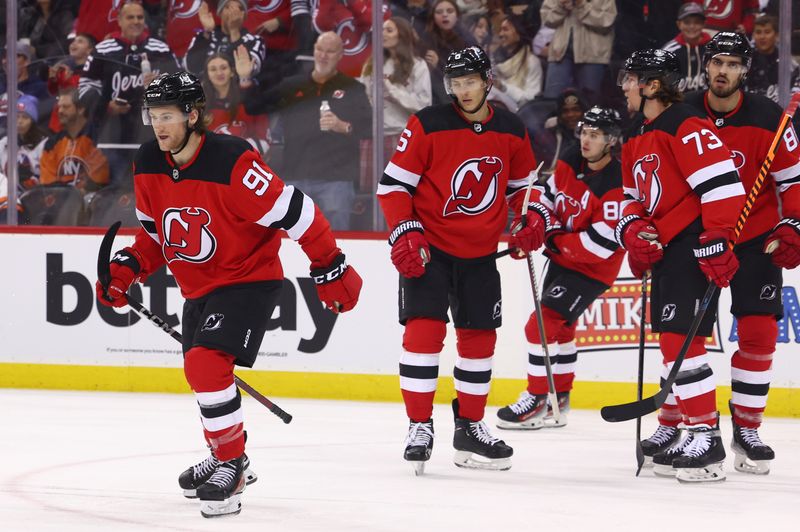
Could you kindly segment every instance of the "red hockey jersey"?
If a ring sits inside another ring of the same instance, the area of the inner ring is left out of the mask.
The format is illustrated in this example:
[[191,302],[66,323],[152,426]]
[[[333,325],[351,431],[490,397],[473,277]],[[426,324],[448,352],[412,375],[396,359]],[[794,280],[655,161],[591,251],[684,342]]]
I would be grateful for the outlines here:
[[260,158],[245,140],[232,136],[207,133],[193,159],[183,166],[176,166],[169,153],[162,152],[155,141],[144,143],[136,154],[134,176],[137,216],[142,225],[133,247],[143,256],[142,271],[146,276],[167,262],[185,298],[198,298],[222,286],[284,278],[278,252],[280,245],[280,230],[285,230],[292,239],[298,241],[312,261],[330,261],[337,250],[328,223],[310,198],[292,186],[287,186]]
[[732,232],[745,198],[743,188],[729,150],[718,137],[715,126],[691,106],[681,103],[674,103],[653,120],[645,122],[638,134],[631,137],[622,147],[622,172],[625,197],[622,216],[635,215],[651,219],[660,234],[660,242],[666,244],[701,215],[704,229],[726,229]]
[[174,54],[179,58],[184,57],[193,38],[196,32],[204,30],[199,15],[202,0],[170,0],[169,7],[167,14],[167,23],[165,26],[165,40]]
[[528,176],[536,166],[527,131],[517,116],[505,110],[490,108],[490,116],[483,122],[469,122],[453,103],[425,108],[411,117],[401,137],[395,153],[385,170],[377,191],[381,205],[390,228],[407,219],[419,219],[425,230],[425,236],[431,245],[451,255],[462,258],[482,257],[496,252],[500,236],[506,224],[509,204],[518,212],[523,198]]
[[571,149],[559,160],[554,172],[545,184],[535,185],[530,200],[540,203],[553,213],[553,219],[558,221],[567,234],[558,237],[556,246],[559,252],[545,251],[552,261],[559,265],[611,286],[618,275],[625,252],[614,239],[614,230],[619,220],[624,197],[622,189],[621,168],[619,161],[613,158],[605,167],[598,171],[591,170],[577,149]]
[[[745,191],[749,191],[753,185],[768,152],[782,116],[782,109],[767,97],[741,91],[739,104],[730,113],[715,113],[708,104],[707,92],[695,92],[687,95],[685,101],[715,121],[721,139],[731,151],[734,163],[739,172]],[[779,211],[778,194],[780,194],[783,217],[800,218],[800,186],[793,186],[800,184],[800,150],[796,133],[790,123],[772,163],[770,173],[765,180],[763,187],[750,213],[739,240],[744,242],[769,231],[779,222],[781,215]]]
[[[249,0],[248,9],[244,24],[245,28],[250,32],[261,37],[266,44],[267,54],[272,50],[294,50],[298,44],[292,31],[291,0]],[[268,20],[277,18],[281,24],[277,32],[271,33],[258,31],[259,26]]]

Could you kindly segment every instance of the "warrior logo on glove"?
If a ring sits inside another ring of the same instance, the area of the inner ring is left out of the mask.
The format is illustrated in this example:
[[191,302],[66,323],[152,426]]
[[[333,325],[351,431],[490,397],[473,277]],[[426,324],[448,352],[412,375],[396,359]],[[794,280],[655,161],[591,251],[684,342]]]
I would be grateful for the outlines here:
[[640,200],[643,204],[646,210],[651,213],[655,211],[661,197],[662,191],[661,181],[657,172],[660,166],[660,160],[657,154],[651,153],[636,161],[633,168],[633,175],[639,196]]
[[451,181],[452,194],[445,206],[443,216],[459,213],[470,215],[476,215],[488,210],[497,197],[498,177],[503,168],[502,161],[497,157],[485,157],[478,159],[470,159],[461,164],[455,173]]

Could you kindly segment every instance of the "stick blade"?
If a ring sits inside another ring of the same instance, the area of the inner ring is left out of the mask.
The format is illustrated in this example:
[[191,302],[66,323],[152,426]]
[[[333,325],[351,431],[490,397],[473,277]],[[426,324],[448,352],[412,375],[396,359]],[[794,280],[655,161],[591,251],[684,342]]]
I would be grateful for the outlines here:
[[663,403],[663,399],[660,403],[656,403],[656,395],[642,400],[623,404],[606,406],[601,409],[601,415],[604,420],[608,422],[619,422],[632,420],[649,414],[656,411]]
[[108,228],[102,240],[98,251],[97,270],[98,279],[103,287],[107,288],[111,279],[109,263],[114,239],[121,225],[121,221],[117,221]]

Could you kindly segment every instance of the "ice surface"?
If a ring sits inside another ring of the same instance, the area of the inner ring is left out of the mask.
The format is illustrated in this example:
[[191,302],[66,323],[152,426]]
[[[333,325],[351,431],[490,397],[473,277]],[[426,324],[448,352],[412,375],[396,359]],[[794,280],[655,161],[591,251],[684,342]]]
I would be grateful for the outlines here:
[[[295,420],[287,426],[250,398],[244,398],[249,457],[260,479],[243,493],[241,515],[208,521],[199,515],[199,502],[183,498],[176,479],[181,471],[205,456],[196,404],[190,395],[0,390],[2,465],[0,469],[0,531],[186,530],[329,531],[457,531],[634,530],[644,532],[713,526],[715,530],[796,530],[800,509],[800,420],[768,418],[761,430],[762,438],[777,451],[770,476],[757,477],[735,472],[729,452],[726,482],[712,485],[681,485],[671,479],[655,478],[648,469],[635,479],[634,423],[611,424],[603,422],[597,411],[572,411],[568,427],[531,432],[493,431],[514,447],[513,468],[506,472],[468,471],[452,465],[452,415],[448,405],[435,406],[436,443],[424,477],[417,477],[401,457],[407,421],[401,404],[275,399]],[[728,416],[721,425],[727,448],[732,433]],[[657,423],[653,415],[644,421],[644,434],[649,434]],[[486,420],[493,421],[496,408],[489,408]]]

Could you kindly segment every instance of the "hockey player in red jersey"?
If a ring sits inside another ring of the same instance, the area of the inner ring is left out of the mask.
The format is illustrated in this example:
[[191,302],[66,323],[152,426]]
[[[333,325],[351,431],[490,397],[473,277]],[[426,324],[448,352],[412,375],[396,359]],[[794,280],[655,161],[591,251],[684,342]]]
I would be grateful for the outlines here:
[[255,477],[248,469],[240,394],[234,382],[233,366],[252,367],[277,300],[284,276],[278,254],[282,230],[299,243],[311,262],[311,272],[321,301],[333,312],[345,312],[356,306],[362,282],[356,271],[348,266],[321,211],[299,190],[282,182],[244,139],[205,131],[205,97],[199,80],[192,74],[181,72],[158,76],[145,90],[142,116],[146,125],[151,125],[157,139],[143,144],[136,155],[134,173],[137,214],[142,226],[133,245],[117,252],[110,263],[111,282],[106,287],[97,282],[98,300],[116,308],[127,304],[126,291],[167,263],[186,299],[182,318],[184,373],[199,403],[203,432],[212,454],[180,475],[179,483],[187,497],[199,497],[204,518],[240,512],[239,494]]
[[579,149],[570,150],[557,162],[555,171],[546,182],[535,186],[532,193],[530,207],[542,220],[535,226],[539,233],[537,241],[545,241],[545,226],[558,226],[547,233],[545,253],[551,260],[542,288],[542,314],[559,406],[560,416],[555,420],[547,403],[548,388],[543,350],[535,312],[531,314],[525,329],[528,346],[528,386],[516,402],[499,410],[497,427],[507,429],[534,429],[565,426],[577,355],[574,339],[578,319],[594,300],[612,285],[618,274],[625,252],[614,239],[614,230],[619,220],[623,198],[620,162],[611,155],[611,149],[620,137],[621,118],[616,110],[593,107],[585,113],[576,130],[580,142]]
[[[731,281],[732,313],[737,320],[738,348],[731,359],[733,441],[731,447],[736,456],[734,464],[737,470],[757,474],[767,474],[774,451],[761,441],[758,432],[766,405],[773,357],[778,335],[778,320],[783,318],[781,268],[796,268],[800,263],[800,152],[796,134],[790,123],[783,137],[763,187],[751,211],[735,249],[741,267]],[[738,33],[720,32],[707,45],[705,63],[710,87],[708,91],[688,94],[685,101],[715,122],[721,139],[731,151],[745,189],[751,189],[767,154],[782,116],[781,108],[768,98],[741,90],[751,63],[752,51],[746,37]],[[764,250],[773,242],[778,245],[770,257]],[[671,423],[661,429],[664,434],[677,431]]]
[[[439,363],[450,309],[456,330],[458,355],[454,375],[457,398],[453,403],[456,428],[454,438],[455,464],[464,467],[505,470],[511,467],[512,448],[491,435],[483,420],[490,382],[497,327],[501,325],[502,306],[499,275],[494,258],[510,206],[519,213],[528,175],[536,168],[526,128],[514,114],[490,106],[485,100],[492,86],[492,70],[487,54],[476,46],[450,54],[444,73],[446,89],[453,103],[425,108],[411,117],[376,191],[390,229],[391,259],[400,274],[399,319],[405,327],[399,370],[401,389],[410,423],[404,458],[414,463],[418,475],[423,470],[433,445],[433,401],[437,383]],[[511,238],[511,245],[527,253],[542,244],[533,241],[540,215],[531,211],[526,215],[527,226]]]
[[[664,375],[669,371],[679,352],[694,318],[697,305],[711,281],[721,287],[728,286],[738,267],[738,260],[728,244],[734,236],[733,229],[744,201],[744,191],[730,152],[718,137],[714,125],[693,108],[683,103],[677,89],[679,72],[676,56],[664,50],[644,50],[633,53],[626,61],[618,79],[627,100],[629,110],[643,112],[645,120],[639,132],[624,144],[622,154],[623,187],[626,196],[621,219],[615,231],[616,240],[627,250],[630,268],[637,278],[652,270],[652,329],[659,333]],[[717,303],[716,297],[710,304],[695,336],[691,342],[672,389],[677,408],[662,410],[661,422],[667,417],[682,421],[686,429],[675,444],[654,454],[652,458],[657,473],[677,475],[678,480],[686,482],[720,481],[726,477],[721,467],[726,454],[720,437],[714,378],[703,341],[712,333]]]

